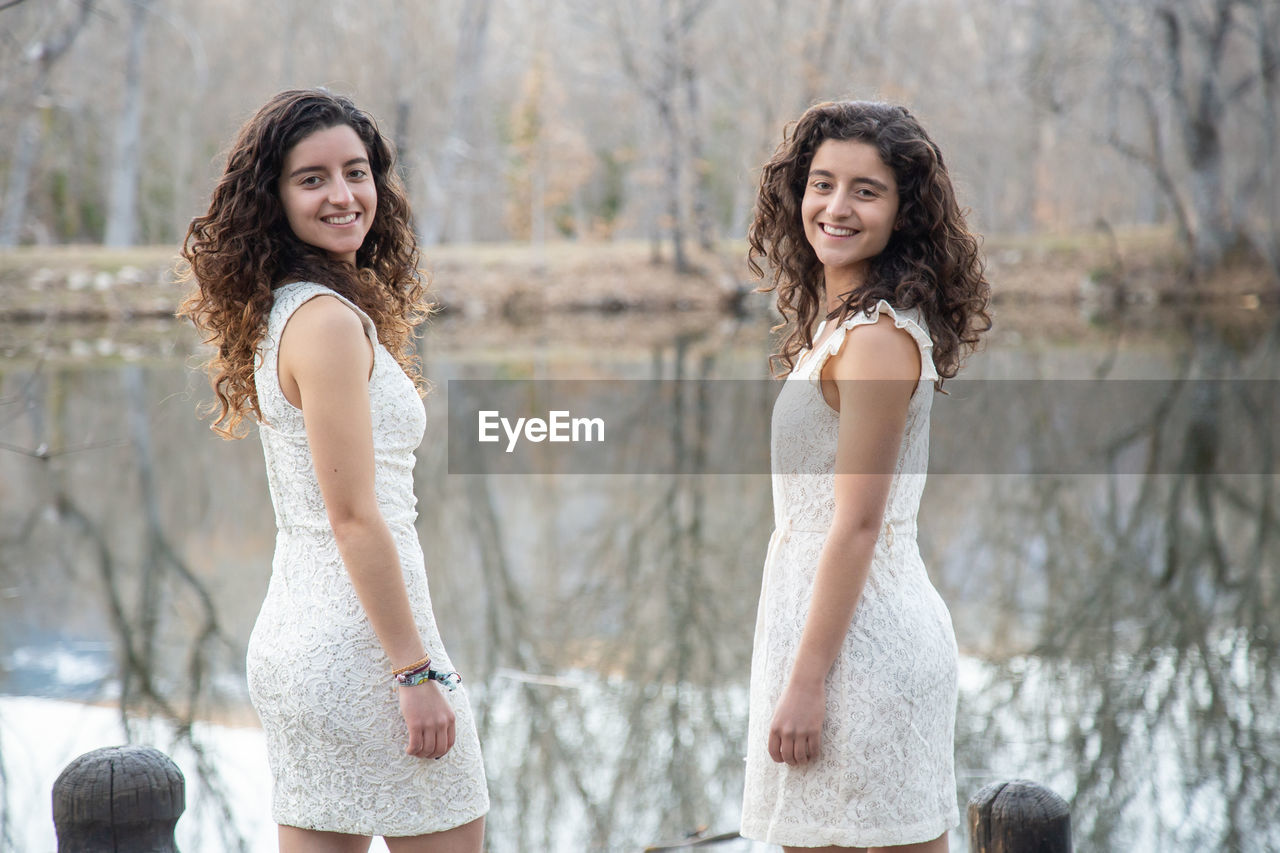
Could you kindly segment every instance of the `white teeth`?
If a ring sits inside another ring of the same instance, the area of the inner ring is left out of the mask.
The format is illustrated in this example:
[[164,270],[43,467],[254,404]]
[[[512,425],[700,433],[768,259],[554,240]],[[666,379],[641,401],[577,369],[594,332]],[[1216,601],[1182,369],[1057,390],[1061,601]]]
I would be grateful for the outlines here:
[[822,224],[821,227],[824,232],[830,235],[840,237],[851,236],[856,232],[852,229],[846,228],[842,228],[826,224]]
[[348,214],[339,216],[323,217],[323,221],[335,225],[342,225],[349,224],[355,220],[357,214],[353,212]]

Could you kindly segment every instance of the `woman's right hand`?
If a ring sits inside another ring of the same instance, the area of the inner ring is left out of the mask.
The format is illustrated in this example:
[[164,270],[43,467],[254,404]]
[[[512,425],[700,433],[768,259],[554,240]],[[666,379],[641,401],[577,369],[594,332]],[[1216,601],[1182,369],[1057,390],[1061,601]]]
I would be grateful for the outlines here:
[[820,755],[822,730],[826,710],[824,681],[820,680],[797,684],[793,679],[783,691],[771,722],[768,749],[773,762],[795,765],[802,765],[814,760]]
[[400,711],[408,729],[409,738],[406,753],[417,757],[438,759],[447,753],[454,745],[456,733],[455,724],[455,712],[435,682],[428,682],[420,685],[398,687]]

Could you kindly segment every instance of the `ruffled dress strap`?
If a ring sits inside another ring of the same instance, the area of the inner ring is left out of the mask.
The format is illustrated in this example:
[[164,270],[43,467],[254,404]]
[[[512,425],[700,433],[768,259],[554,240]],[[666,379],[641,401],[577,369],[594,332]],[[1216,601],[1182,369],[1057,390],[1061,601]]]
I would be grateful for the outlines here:
[[840,351],[844,344],[848,331],[858,326],[875,324],[883,315],[891,318],[896,328],[906,331],[915,341],[920,351],[921,363],[920,383],[937,381],[938,375],[933,359],[933,341],[925,327],[921,312],[917,308],[897,310],[882,298],[871,309],[870,313],[858,312],[844,319],[819,348],[805,355],[798,365],[798,372],[812,384],[819,385],[822,369],[828,359]]

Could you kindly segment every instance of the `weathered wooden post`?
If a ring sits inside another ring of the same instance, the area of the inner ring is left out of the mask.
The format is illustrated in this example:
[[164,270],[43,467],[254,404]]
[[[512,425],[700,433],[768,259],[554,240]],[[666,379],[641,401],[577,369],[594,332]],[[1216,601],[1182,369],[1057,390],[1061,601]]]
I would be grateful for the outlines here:
[[113,853],[126,850],[136,853],[178,853],[173,830],[185,807],[185,783],[181,772],[169,757],[153,747],[131,745],[97,749],[74,759],[60,774],[53,787],[53,815],[58,841],[58,853]]
[[989,783],[969,800],[967,812],[971,853],[1068,853],[1072,850],[1069,807],[1060,796],[1039,784],[1025,780]]

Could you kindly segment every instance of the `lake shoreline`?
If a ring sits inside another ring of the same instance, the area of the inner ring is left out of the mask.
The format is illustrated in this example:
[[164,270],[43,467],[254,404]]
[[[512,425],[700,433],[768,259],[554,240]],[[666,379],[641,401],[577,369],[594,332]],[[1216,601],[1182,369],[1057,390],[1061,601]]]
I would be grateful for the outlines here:
[[[563,243],[542,245],[504,243],[438,246],[422,253],[432,298],[440,314],[517,322],[550,314],[672,313],[679,312],[732,313],[762,309],[772,303],[772,296],[753,292],[757,283],[746,268],[746,244],[725,243],[714,250],[691,251],[692,273],[677,274],[667,257],[645,242]],[[991,237],[984,247],[995,304],[1193,305],[1226,303],[1249,307],[1280,304],[1280,284],[1263,264],[1246,258],[1228,264],[1205,280],[1191,281],[1172,233],[1165,229],[1135,229],[1119,233]],[[22,247],[0,253],[0,321],[12,323],[87,322],[172,317],[189,286],[181,278],[176,246],[111,249],[95,246]]]
[[[724,244],[714,252],[691,252],[695,273],[677,274],[668,263],[653,263],[647,242],[565,243],[546,245],[488,244],[440,246],[423,253],[431,298],[437,309],[420,331],[426,349],[515,352],[580,351],[614,352],[650,349],[676,340],[731,339],[746,324],[763,340],[778,321],[773,293],[756,292],[746,266],[746,244]],[[1097,234],[991,238],[985,245],[988,278],[992,283],[994,328],[984,337],[989,346],[1006,339],[1085,343],[1124,337],[1130,344],[1207,322],[1249,338],[1268,329],[1280,312],[1280,288],[1263,266],[1242,261],[1228,266],[1205,282],[1187,280],[1168,232],[1132,231],[1110,241]],[[24,247],[0,253],[0,355],[12,362],[142,361],[200,354],[203,348],[190,324],[173,316],[189,287],[178,272],[176,248],[169,246],[114,250],[93,246]]]

